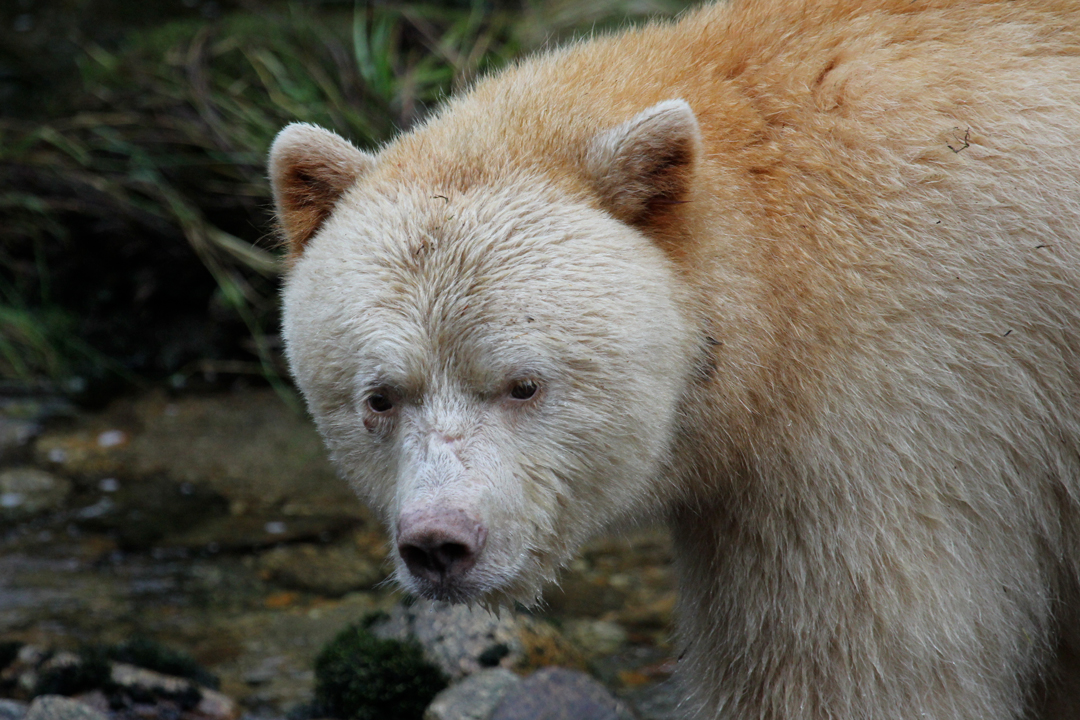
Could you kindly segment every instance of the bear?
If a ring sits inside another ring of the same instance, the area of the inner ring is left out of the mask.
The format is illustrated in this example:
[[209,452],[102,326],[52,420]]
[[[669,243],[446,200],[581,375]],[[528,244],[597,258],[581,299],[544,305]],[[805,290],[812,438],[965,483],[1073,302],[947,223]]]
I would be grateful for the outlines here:
[[1080,718],[1080,65],[1080,2],[1066,0],[731,0],[661,21],[548,49],[480,80],[378,150],[362,151],[330,131],[299,123],[284,128],[272,145],[268,169],[287,258],[282,327],[288,363],[336,466],[389,528],[399,583],[418,596],[464,603],[533,602],[590,535],[638,518],[663,519],[673,532],[679,592],[677,616],[684,717],[698,719]]

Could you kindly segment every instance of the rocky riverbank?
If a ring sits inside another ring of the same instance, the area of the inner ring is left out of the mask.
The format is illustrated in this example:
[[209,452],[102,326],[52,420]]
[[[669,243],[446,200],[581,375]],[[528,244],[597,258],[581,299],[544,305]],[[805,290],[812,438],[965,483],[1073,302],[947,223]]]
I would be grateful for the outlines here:
[[[188,654],[220,679],[220,694],[235,705],[234,716],[277,718],[302,714],[313,698],[315,656],[341,629],[377,612],[386,613],[385,635],[418,639],[433,662],[458,662],[447,674],[454,683],[427,711],[431,719],[503,717],[499,707],[525,708],[513,695],[575,699],[577,718],[594,701],[618,714],[595,717],[666,718],[672,710],[665,683],[672,666],[669,630],[674,598],[668,535],[650,527],[622,537],[602,537],[587,547],[537,613],[506,613],[494,619],[444,607],[445,618],[423,604],[409,605],[387,582],[386,542],[380,527],[326,462],[321,443],[306,417],[269,390],[241,390],[229,394],[173,396],[157,393],[117,401],[99,413],[79,413],[54,397],[0,398],[0,641],[54,654],[145,637]],[[475,634],[474,642],[447,648],[448,627]],[[471,714],[447,714],[442,708],[454,700],[455,713],[471,703]],[[618,696],[622,704],[603,705],[597,698]],[[24,704],[32,697],[0,690]],[[442,630],[424,635],[428,619]],[[98,704],[96,712],[118,712]]]

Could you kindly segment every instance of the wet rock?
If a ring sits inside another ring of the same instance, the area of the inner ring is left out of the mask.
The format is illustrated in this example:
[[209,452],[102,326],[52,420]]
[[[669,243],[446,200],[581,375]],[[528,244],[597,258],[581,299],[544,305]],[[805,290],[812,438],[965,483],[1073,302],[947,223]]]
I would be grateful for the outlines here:
[[73,475],[141,478],[159,476],[178,484],[187,483],[210,490],[228,499],[232,515],[261,514],[272,508],[290,516],[319,515],[345,515],[366,519],[370,517],[344,482],[337,478],[311,420],[269,390],[254,390],[221,395],[172,398],[160,393],[116,402],[101,414],[85,417],[77,428],[48,431],[37,440],[34,451],[39,462]]
[[629,591],[625,588],[612,585],[607,575],[598,573],[569,573],[559,580],[559,585],[546,589],[544,595],[545,604],[551,612],[570,617],[598,617],[605,613],[625,606],[629,599]]
[[332,537],[348,530],[357,524],[358,519],[345,515],[320,515],[292,517],[276,513],[266,514],[255,513],[236,517],[221,515],[207,519],[186,531],[168,535],[160,540],[160,544],[166,547],[194,550],[225,551],[244,551],[269,547],[280,544],[314,540],[324,537]]
[[37,698],[30,705],[24,720],[109,720],[108,716],[84,703],[63,696],[46,695]]
[[546,720],[635,720],[636,716],[627,704],[615,697],[602,685],[584,673],[553,667],[539,670],[508,691],[489,720],[535,720],[540,717]]
[[524,672],[554,665],[581,670],[585,669],[584,658],[576,646],[570,641],[553,624],[528,616],[517,616],[520,623],[519,635],[524,649],[523,657],[514,666],[516,670]]
[[57,395],[51,395],[18,385],[12,386],[0,381],[0,463],[11,463],[28,459],[30,442],[41,433],[47,420],[57,417],[74,415],[74,409],[67,400]]
[[19,521],[50,510],[55,510],[62,506],[72,489],[70,482],[45,471],[24,467],[0,471],[0,518],[9,521]]
[[[122,482],[112,477],[101,479],[113,481],[105,484],[105,489],[90,502],[75,512],[74,519],[78,526],[90,532],[109,533],[124,550],[144,549],[163,542],[166,538],[191,532],[217,519],[227,519],[228,501],[209,489],[174,482],[159,476],[128,480]],[[96,484],[100,491],[102,482]]]
[[39,423],[28,420],[10,418],[0,414],[0,463],[9,462],[20,455],[30,441],[41,432],[42,427]]
[[553,664],[580,666],[582,661],[576,650],[555,628],[544,622],[526,615],[507,612],[495,614],[476,607],[423,600],[418,600],[410,604],[397,604],[387,617],[373,624],[370,630],[378,637],[402,640],[415,639],[424,650],[426,657],[452,679],[458,679],[489,667],[528,668]]
[[0,699],[0,720],[23,720],[28,711],[29,705],[24,703],[13,700]]
[[628,644],[629,636],[627,632],[622,626],[615,622],[603,620],[579,619],[566,621],[564,625],[567,636],[590,657],[609,655],[617,652]]
[[488,720],[505,695],[514,687],[522,683],[522,679],[514,673],[504,668],[494,668],[481,671],[442,691],[432,702],[425,711],[423,720]]
[[281,586],[331,597],[339,597],[353,591],[370,589],[386,578],[389,569],[383,562],[386,555],[385,544],[373,542],[357,542],[350,537],[344,542],[331,545],[307,544],[278,547],[265,553],[259,558],[258,567],[263,577]]

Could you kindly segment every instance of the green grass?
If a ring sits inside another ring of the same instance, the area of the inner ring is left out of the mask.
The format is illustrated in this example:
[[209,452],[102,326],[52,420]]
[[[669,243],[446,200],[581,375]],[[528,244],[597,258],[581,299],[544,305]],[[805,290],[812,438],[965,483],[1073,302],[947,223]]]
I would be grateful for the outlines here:
[[[264,166],[267,149],[277,131],[292,120],[330,127],[363,147],[374,147],[419,120],[448,95],[519,56],[571,36],[681,9],[683,2],[615,0],[591,3],[547,0],[517,4],[470,1],[442,4],[248,3],[211,21],[180,12],[133,24],[130,16],[87,23],[96,8],[113,8],[106,0],[65,0],[71,12],[52,15],[68,38],[69,55],[47,66],[57,75],[16,97],[18,110],[0,121],[0,378],[67,383],[74,377],[116,388],[135,381],[171,378],[177,385],[197,375],[250,373],[280,386],[283,373],[277,342],[277,297],[280,268]],[[23,56],[13,67],[35,67]]]

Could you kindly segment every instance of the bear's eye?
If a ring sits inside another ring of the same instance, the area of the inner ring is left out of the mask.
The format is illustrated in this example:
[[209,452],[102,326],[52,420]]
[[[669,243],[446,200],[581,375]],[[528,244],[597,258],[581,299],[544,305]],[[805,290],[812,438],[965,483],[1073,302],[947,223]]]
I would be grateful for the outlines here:
[[529,380],[524,380],[514,384],[510,391],[511,397],[518,400],[527,400],[533,397],[539,391],[539,386],[535,381]]
[[388,394],[384,391],[377,391],[368,396],[367,404],[371,411],[378,414],[389,412],[394,407],[393,403]]

